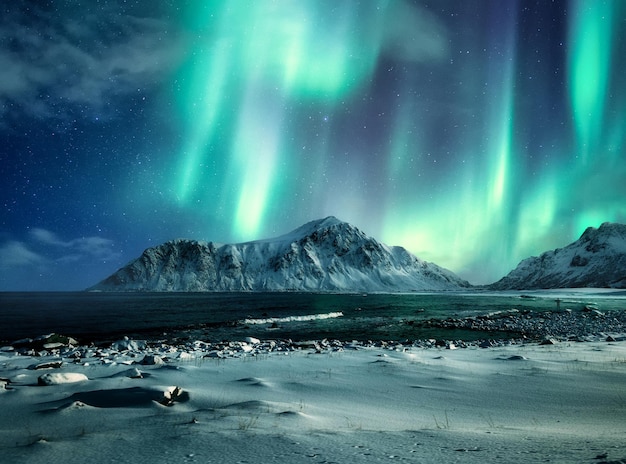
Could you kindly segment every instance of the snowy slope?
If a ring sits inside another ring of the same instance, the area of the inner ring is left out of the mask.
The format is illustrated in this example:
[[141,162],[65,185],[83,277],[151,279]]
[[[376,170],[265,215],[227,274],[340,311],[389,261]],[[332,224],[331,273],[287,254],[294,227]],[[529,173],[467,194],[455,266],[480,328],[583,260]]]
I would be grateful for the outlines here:
[[522,261],[516,268],[501,280],[489,286],[495,290],[518,289],[596,287],[626,288],[626,224],[604,223],[598,228],[589,227],[578,240],[563,248],[546,252],[537,257],[532,257]]
[[218,245],[214,243],[177,239],[146,250],[140,257],[90,289],[106,291],[291,291],[396,292],[434,290],[454,290],[471,286],[451,272],[431,263],[424,262],[400,247],[389,247],[367,236],[356,227],[332,217],[304,224],[288,234],[271,239],[235,244]]

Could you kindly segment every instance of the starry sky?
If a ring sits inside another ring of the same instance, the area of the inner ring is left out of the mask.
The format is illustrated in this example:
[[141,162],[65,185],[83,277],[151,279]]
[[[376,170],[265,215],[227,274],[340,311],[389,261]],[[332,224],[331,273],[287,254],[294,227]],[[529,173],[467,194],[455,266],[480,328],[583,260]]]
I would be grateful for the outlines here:
[[103,279],[150,247],[176,237],[231,243],[281,235],[308,221],[334,214],[388,245],[402,245],[419,257],[446,267],[474,284],[495,282],[524,258],[571,243],[589,226],[626,221],[626,0],[175,0],[39,1],[16,0],[0,5],[0,290],[81,290]]

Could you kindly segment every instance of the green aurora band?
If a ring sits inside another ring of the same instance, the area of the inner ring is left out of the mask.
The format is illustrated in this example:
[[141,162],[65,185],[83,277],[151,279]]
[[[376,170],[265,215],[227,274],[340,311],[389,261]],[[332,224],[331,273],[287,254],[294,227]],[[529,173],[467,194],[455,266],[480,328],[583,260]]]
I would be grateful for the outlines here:
[[[580,210],[576,223],[576,234],[581,233],[586,227],[608,221],[624,221],[626,206],[626,198],[615,200],[609,196],[612,189],[623,190],[626,180],[623,154],[626,131],[626,97],[623,84],[618,88],[619,79],[623,81],[624,57],[626,50],[623,43],[626,3],[618,0],[608,1],[594,1],[577,0],[572,3],[573,11],[570,27],[569,90],[576,140],[573,162],[574,167],[571,179],[575,180],[574,185],[565,182],[572,191],[583,185],[582,194],[577,196]],[[619,48],[614,44],[622,44]]]
[[[533,77],[527,61],[522,62],[520,37],[515,33],[520,2],[489,2],[497,14],[485,15],[474,28],[487,31],[468,38],[459,32],[457,39],[428,8],[398,0],[341,1],[331,0],[277,0],[273,1],[195,0],[185,11],[185,28],[193,38],[189,55],[175,77],[179,89],[178,114],[185,141],[178,154],[171,189],[178,205],[224,224],[232,241],[258,239],[276,232],[275,224],[293,225],[331,213],[356,225],[386,243],[404,246],[420,257],[449,268],[474,283],[493,281],[507,272],[521,259],[565,244],[561,238],[576,239],[585,228],[606,221],[626,221],[624,144],[626,133],[626,88],[621,70],[625,69],[625,1],[579,0],[571,2],[566,44],[567,68],[562,70],[564,85],[554,105],[563,107],[563,121],[546,121],[539,130],[535,121],[554,92],[540,75]],[[378,118],[364,117],[364,105],[380,104]],[[380,89],[381,79],[401,72],[406,77]],[[469,14],[476,5],[444,2],[447,6]],[[424,93],[440,79],[441,93]],[[551,69],[545,62],[536,65],[538,71]]]

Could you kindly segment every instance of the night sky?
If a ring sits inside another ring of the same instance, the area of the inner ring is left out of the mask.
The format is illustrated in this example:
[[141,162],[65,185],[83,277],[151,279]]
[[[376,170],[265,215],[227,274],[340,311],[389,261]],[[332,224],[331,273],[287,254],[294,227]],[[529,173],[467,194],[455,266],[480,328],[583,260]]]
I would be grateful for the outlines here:
[[321,0],[11,1],[0,5],[0,290],[81,290],[103,279],[150,247],[176,237],[231,243],[281,235],[308,221],[334,214],[388,245],[402,245],[421,258],[446,267],[473,283],[493,283],[524,258],[571,243],[589,226],[626,221],[626,1],[618,0]]

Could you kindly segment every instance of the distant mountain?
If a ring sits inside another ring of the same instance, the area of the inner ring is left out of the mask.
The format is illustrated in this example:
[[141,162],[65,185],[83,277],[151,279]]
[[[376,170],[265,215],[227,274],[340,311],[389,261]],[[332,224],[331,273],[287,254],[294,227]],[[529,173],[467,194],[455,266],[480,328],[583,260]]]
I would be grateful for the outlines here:
[[366,235],[354,226],[331,217],[310,222],[285,235],[276,238],[237,244],[223,244],[177,239],[146,250],[141,256],[90,289],[94,291],[324,291],[341,292],[399,292],[433,290],[456,290],[470,287],[469,283],[461,279],[451,272],[436,265],[422,261],[401,247],[389,247]]
[[626,288],[626,224],[604,223],[598,229],[591,227],[587,228],[578,240],[563,248],[546,252],[537,257],[532,257],[524,260],[511,272],[499,281],[488,287],[495,290],[522,289],[558,288],[594,287],[603,288]]

